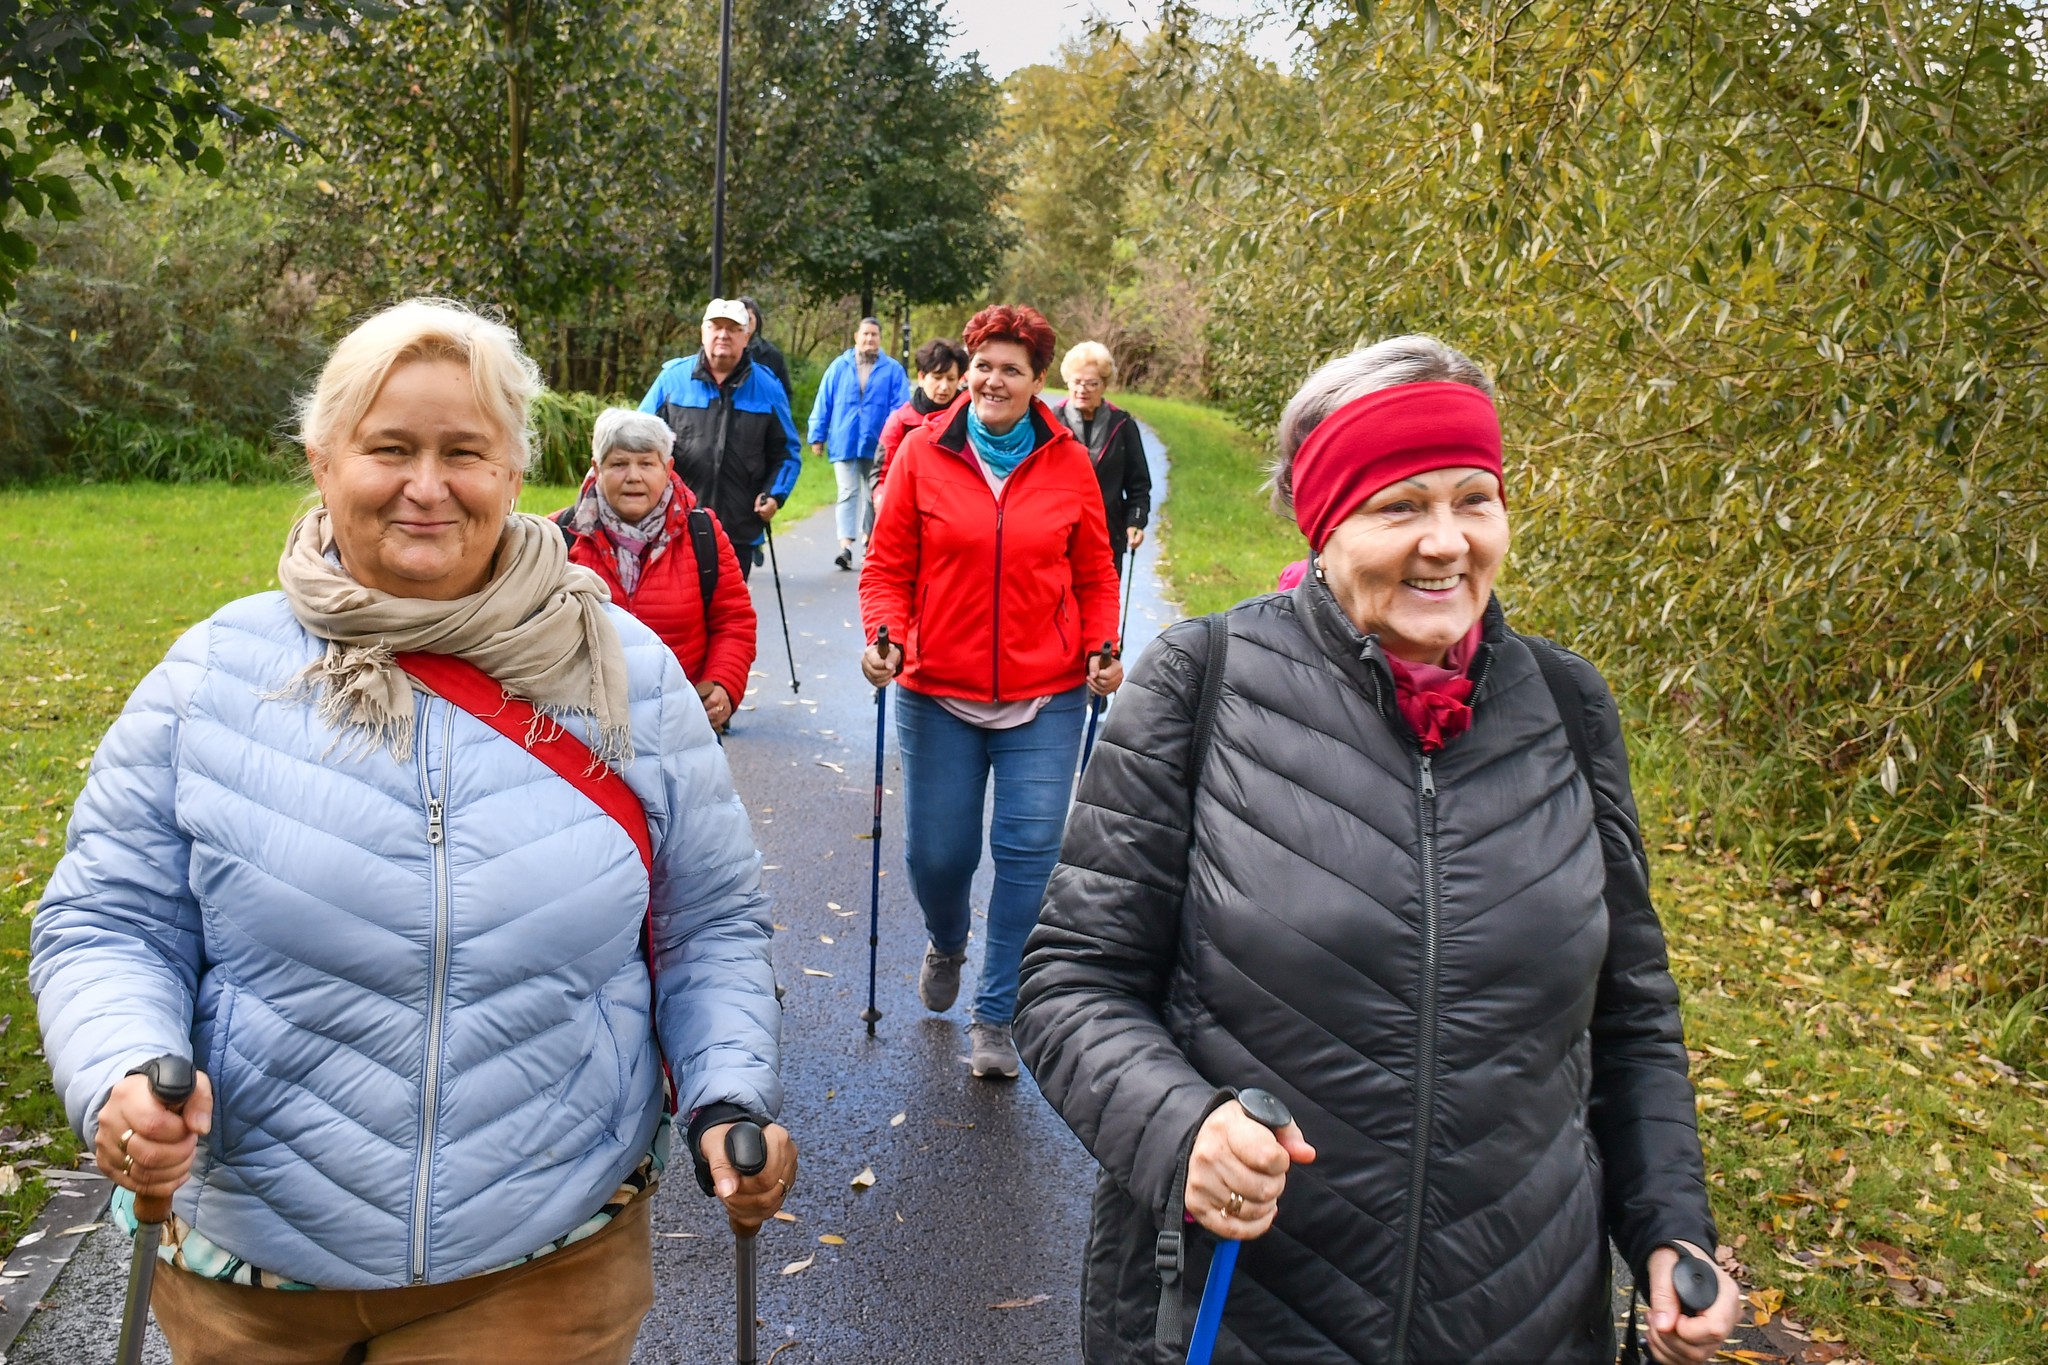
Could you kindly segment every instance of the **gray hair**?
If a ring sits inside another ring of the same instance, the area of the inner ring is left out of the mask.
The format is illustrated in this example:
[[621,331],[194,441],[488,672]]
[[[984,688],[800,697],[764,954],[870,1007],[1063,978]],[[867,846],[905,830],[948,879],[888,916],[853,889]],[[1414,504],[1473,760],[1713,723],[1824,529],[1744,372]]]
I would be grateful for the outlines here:
[[1284,512],[1292,512],[1292,467],[1296,454],[1313,430],[1344,405],[1369,393],[1406,384],[1429,382],[1455,382],[1471,386],[1493,398],[1495,391],[1491,378],[1473,360],[1435,337],[1417,334],[1387,339],[1358,349],[1327,362],[1308,377],[1284,409],[1277,430],[1278,453],[1270,472],[1275,506]]
[[599,465],[605,456],[616,449],[631,452],[654,452],[666,459],[672,455],[675,434],[665,421],[655,415],[628,408],[610,407],[600,413],[593,426],[592,447],[592,465]]

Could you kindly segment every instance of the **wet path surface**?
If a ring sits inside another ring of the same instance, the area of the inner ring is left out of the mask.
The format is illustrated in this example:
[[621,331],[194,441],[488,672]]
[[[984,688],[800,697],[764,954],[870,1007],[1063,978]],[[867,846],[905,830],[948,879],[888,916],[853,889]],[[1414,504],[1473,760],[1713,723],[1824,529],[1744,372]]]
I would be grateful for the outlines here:
[[[966,1068],[966,1007],[980,954],[976,933],[959,1004],[937,1017],[917,1002],[914,981],[926,938],[902,866],[893,695],[886,744],[877,1035],[870,1040],[858,1016],[866,1002],[875,721],[874,693],[861,676],[857,576],[831,566],[835,543],[828,511],[784,532],[777,544],[801,692],[792,696],[771,579],[757,570],[753,589],[762,629],[755,687],[727,745],[736,783],[751,807],[775,905],[777,974],[785,988],[785,1121],[803,1148],[801,1178],[787,1206],[797,1223],[770,1223],[760,1239],[761,1358],[778,1362],[1058,1361],[1078,1358],[1079,1271],[1094,1164],[1025,1076],[1013,1084],[972,1080]],[[732,1243],[723,1221],[685,1179],[670,1181],[655,1211],[658,1300],[635,1359],[647,1362],[730,1358]],[[1160,598],[1149,541],[1136,560],[1130,644],[1140,648],[1173,614]],[[984,907],[991,871],[985,859],[973,903]],[[851,1181],[872,1170],[873,1187],[857,1192]],[[783,1267],[815,1257],[806,1269],[784,1276]],[[1155,482],[1167,476],[1155,450]]]

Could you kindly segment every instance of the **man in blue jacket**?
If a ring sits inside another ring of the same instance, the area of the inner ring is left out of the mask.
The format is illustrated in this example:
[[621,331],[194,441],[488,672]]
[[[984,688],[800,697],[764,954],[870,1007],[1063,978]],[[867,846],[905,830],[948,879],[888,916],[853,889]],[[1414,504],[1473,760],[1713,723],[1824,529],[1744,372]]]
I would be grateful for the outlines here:
[[890,413],[910,399],[910,383],[901,364],[882,352],[882,328],[878,320],[870,316],[859,323],[853,348],[833,360],[823,377],[809,422],[809,439],[814,454],[830,453],[838,488],[836,518],[841,550],[834,561],[841,570],[851,570],[855,541],[873,531],[874,514],[872,495],[876,452],[881,430]]
[[737,552],[743,578],[760,562],[767,526],[795,486],[801,469],[801,449],[787,393],[773,374],[754,364],[745,352],[752,320],[740,300],[712,299],[703,316],[700,354],[671,360],[664,365],[639,407],[662,418],[676,434],[674,467],[694,496],[717,516]]

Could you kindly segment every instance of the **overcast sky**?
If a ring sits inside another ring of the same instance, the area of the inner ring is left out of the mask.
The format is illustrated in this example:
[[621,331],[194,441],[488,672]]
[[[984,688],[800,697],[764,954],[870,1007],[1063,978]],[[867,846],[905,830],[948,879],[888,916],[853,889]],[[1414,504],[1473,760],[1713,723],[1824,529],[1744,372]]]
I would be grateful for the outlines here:
[[[1156,5],[1145,0],[951,0],[946,10],[964,29],[953,45],[956,54],[978,49],[985,66],[999,79],[1020,67],[1051,59],[1063,37],[1081,34],[1090,11],[1099,11],[1137,27],[1156,15]],[[1222,17],[1257,14],[1264,6],[1261,0],[1201,0],[1200,8]],[[1285,57],[1291,24],[1274,20],[1260,48],[1278,60]]]

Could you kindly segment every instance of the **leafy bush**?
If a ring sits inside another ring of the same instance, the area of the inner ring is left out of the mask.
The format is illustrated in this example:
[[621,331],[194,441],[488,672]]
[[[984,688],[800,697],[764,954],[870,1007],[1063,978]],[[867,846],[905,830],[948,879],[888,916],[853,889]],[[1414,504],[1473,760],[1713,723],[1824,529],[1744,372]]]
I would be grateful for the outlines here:
[[60,225],[28,225],[43,251],[37,267],[20,281],[20,299],[0,314],[0,483],[22,482],[63,472],[70,433],[96,414],[114,414],[186,434],[215,427],[251,444],[267,445],[289,420],[292,398],[316,367],[346,312],[322,291],[326,277],[308,252],[277,229],[276,210],[235,184],[143,171],[134,203],[123,204],[101,190],[84,194],[85,218]]
[[1646,9],[1620,0],[1545,0],[1518,6],[1430,1],[1317,24],[1295,77],[1216,57],[1199,43],[1162,43],[1159,72],[1216,114],[1177,145],[1144,149],[1208,211],[1176,245],[1214,270],[1216,386],[1242,415],[1266,425],[1307,370],[1363,338],[1434,330],[1499,370],[1518,540],[1509,592],[1522,622],[1579,645],[1682,742],[1704,821],[1811,884],[1842,876],[1882,888],[1892,929],[1985,988],[2014,1000],[2048,982],[2048,845],[2038,787],[2048,771],[2041,700],[2048,677],[2048,583],[2038,571],[2048,395],[2038,382],[2048,328],[2048,107],[2035,7],[2008,4],[1682,3]]
[[219,424],[201,419],[181,424],[160,423],[113,415],[100,415],[85,420],[72,432],[71,447],[61,466],[65,478],[81,482],[248,483],[275,482],[295,477],[303,470],[303,458],[277,446],[236,435]]

